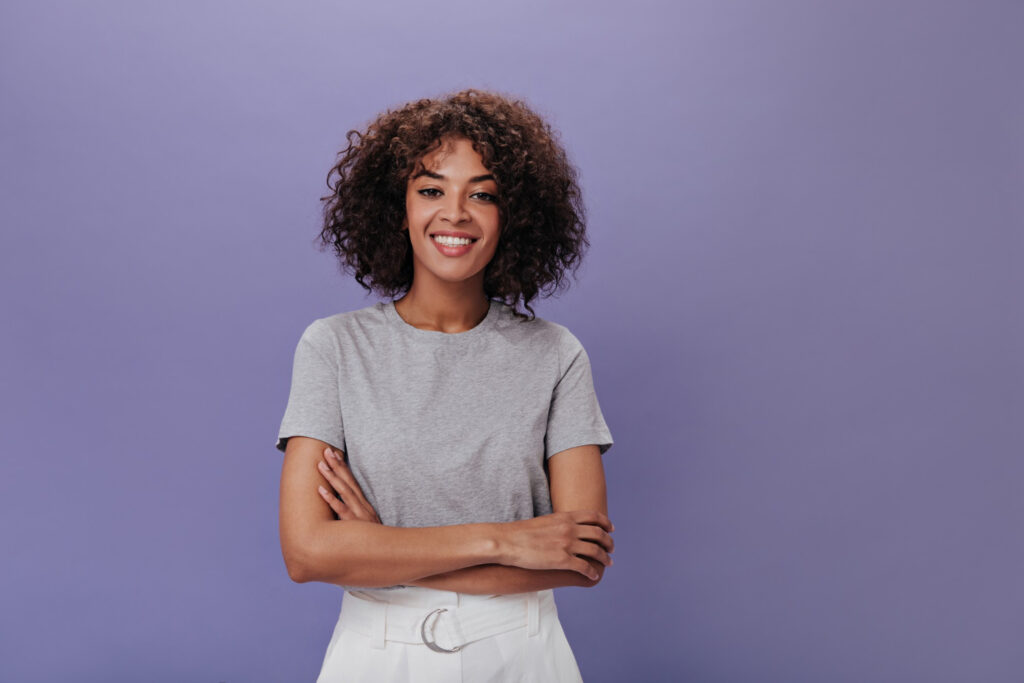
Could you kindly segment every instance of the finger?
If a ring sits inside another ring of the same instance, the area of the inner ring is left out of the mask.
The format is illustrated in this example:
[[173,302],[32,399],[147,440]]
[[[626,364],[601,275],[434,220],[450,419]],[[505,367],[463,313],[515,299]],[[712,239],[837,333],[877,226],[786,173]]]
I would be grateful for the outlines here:
[[605,566],[611,565],[611,557],[600,545],[586,541],[580,541],[576,542],[570,547],[571,551],[575,554],[593,558]]
[[375,511],[371,508],[364,506],[357,501],[350,506],[355,510],[357,510],[357,515],[359,519],[374,522],[379,522]]
[[336,492],[341,495],[343,499],[350,502],[355,499],[354,495],[349,489],[348,485],[337,475],[328,462],[324,461],[320,461],[317,466],[322,475]]
[[370,507],[368,503],[353,475],[341,456],[331,448],[327,448],[324,452],[326,456],[324,460],[334,474],[341,479],[347,487],[349,496],[357,499],[367,507]]
[[351,519],[353,516],[344,502],[339,499],[322,486],[318,486],[318,490],[321,496],[327,503],[332,510],[338,515],[339,519]]
[[614,526],[609,518],[604,514],[599,511],[580,510],[571,512],[573,519],[578,523],[588,524],[600,526],[606,531],[610,532],[614,530]]
[[353,518],[364,520],[374,520],[376,513],[368,503],[364,504],[349,485],[339,475],[336,470],[331,468],[330,462],[333,458],[325,458],[325,460],[318,463],[318,467],[325,478],[344,500],[348,508],[353,514]]
[[573,557],[568,568],[580,573],[591,580],[596,580],[599,578],[596,570],[584,559],[577,557]]
[[335,473],[342,478],[367,509],[372,509],[372,507],[366,498],[350,469],[341,457],[333,450],[329,450],[331,458],[327,460]]
[[610,553],[614,552],[614,538],[600,527],[592,525],[581,524],[577,526],[577,534],[579,538],[600,544],[606,551]]
[[333,449],[329,448],[324,450],[330,457],[326,459],[328,463],[332,467],[332,471],[344,481],[348,485],[350,493],[355,496],[365,513],[365,517],[374,522],[378,523],[382,523],[379,516],[364,494],[357,481],[341,455]]

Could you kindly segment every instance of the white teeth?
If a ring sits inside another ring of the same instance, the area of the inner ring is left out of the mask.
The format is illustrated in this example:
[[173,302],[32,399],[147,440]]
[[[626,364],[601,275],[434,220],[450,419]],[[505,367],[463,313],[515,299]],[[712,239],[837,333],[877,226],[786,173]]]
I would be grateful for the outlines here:
[[436,241],[446,246],[461,246],[471,244],[473,240],[466,238],[459,238],[441,235],[435,235],[431,237]]

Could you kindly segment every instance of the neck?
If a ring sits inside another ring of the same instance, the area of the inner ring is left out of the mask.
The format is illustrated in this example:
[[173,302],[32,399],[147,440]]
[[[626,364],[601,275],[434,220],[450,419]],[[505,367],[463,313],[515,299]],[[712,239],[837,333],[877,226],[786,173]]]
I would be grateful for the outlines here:
[[451,333],[457,333],[466,331],[481,323],[489,311],[490,302],[479,283],[445,283],[446,286],[433,286],[419,285],[415,279],[409,291],[400,299],[395,301],[395,309],[407,323],[421,329]]

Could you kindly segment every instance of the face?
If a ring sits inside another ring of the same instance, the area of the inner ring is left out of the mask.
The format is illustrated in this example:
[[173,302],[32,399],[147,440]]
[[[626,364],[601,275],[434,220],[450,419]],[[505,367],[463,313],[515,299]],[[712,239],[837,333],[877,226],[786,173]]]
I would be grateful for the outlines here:
[[467,138],[447,138],[439,148],[423,157],[422,167],[414,171],[407,185],[405,226],[413,249],[414,281],[430,279],[451,283],[479,284],[482,290],[484,269],[495,253],[500,231],[497,183]]

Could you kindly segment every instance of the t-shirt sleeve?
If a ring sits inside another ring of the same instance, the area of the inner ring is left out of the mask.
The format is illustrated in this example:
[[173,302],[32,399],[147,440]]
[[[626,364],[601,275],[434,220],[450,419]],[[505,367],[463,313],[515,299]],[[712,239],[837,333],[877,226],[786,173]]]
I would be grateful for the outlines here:
[[342,451],[346,451],[340,399],[338,360],[329,328],[319,320],[315,320],[304,331],[297,344],[294,354],[290,393],[279,429],[275,447],[284,453],[288,439],[292,436],[304,436],[321,440]]
[[545,437],[545,458],[572,447],[590,444],[598,445],[600,453],[604,454],[613,444],[612,436],[601,411],[594,387],[589,357],[583,346],[572,333],[567,331],[564,338],[560,355],[563,371],[553,390]]

